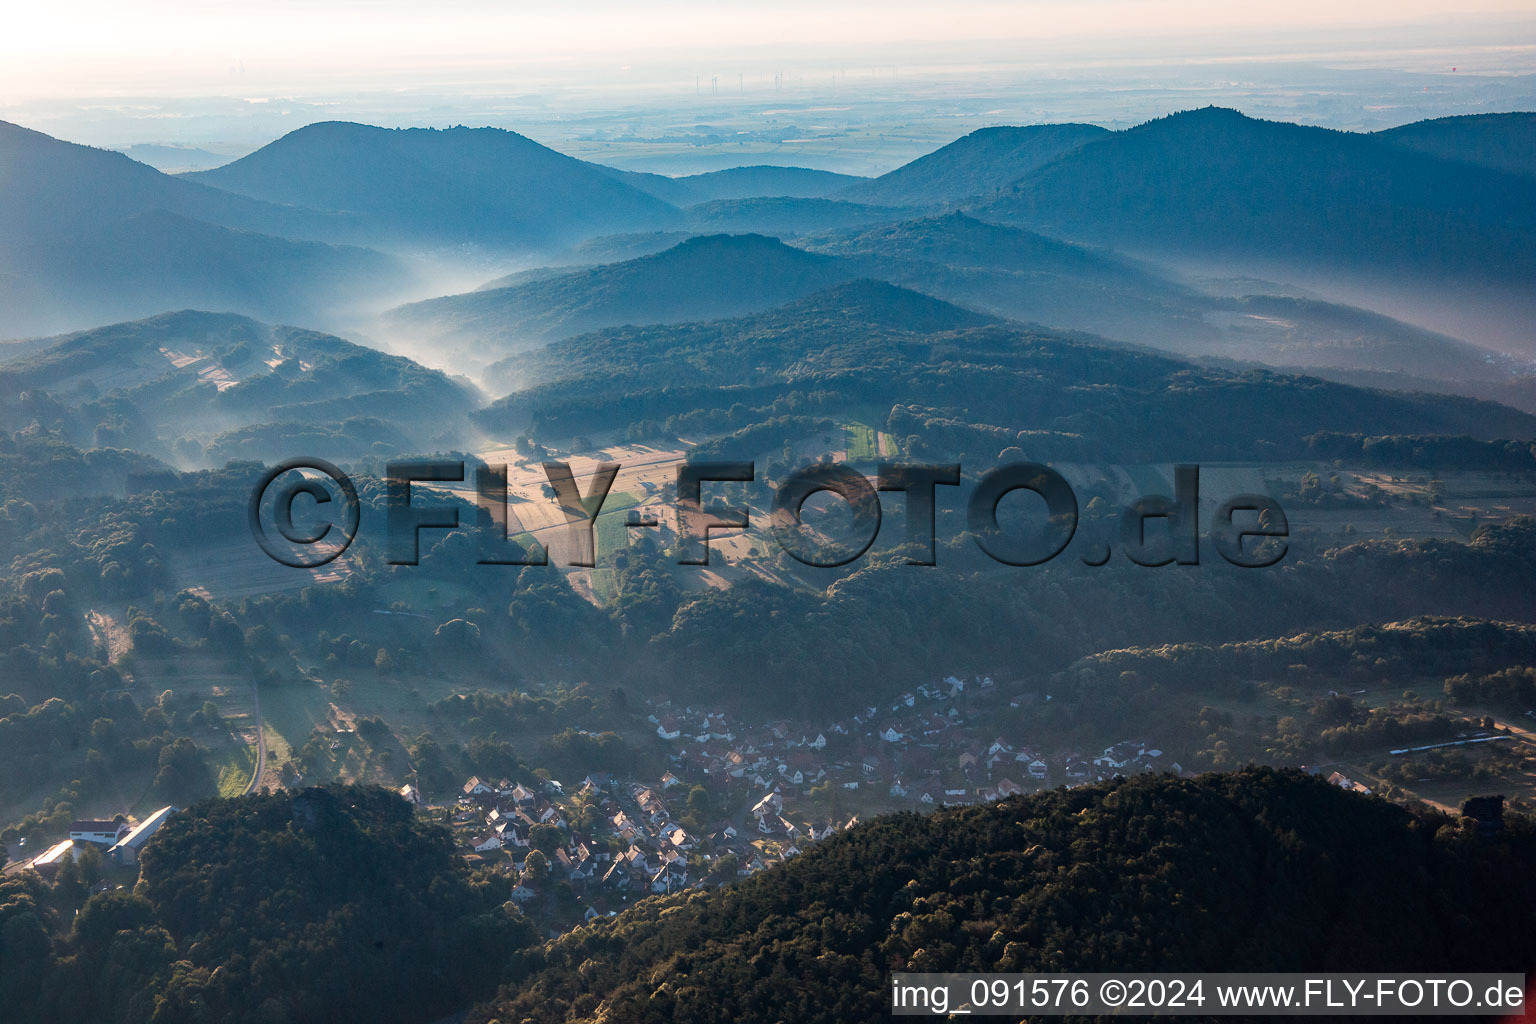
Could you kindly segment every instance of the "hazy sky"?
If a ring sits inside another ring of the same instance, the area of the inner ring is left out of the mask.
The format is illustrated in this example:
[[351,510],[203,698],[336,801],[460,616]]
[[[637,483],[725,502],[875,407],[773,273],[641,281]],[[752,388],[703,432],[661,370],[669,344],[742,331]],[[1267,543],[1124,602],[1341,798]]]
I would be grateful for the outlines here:
[[835,49],[983,41],[1001,56],[1020,41],[1072,40],[1081,47],[1095,40],[1144,41],[1151,49],[1271,46],[1276,34],[1319,33],[1407,26],[1476,36],[1479,23],[1492,26],[1476,40],[1485,53],[1507,47],[1530,50],[1530,32],[1504,38],[1507,15],[1536,15],[1532,0],[1471,0],[1471,6],[1441,0],[1290,0],[1284,3],[1219,0],[1047,0],[916,2],[908,0],[782,0],[776,3],[686,2],[643,3],[584,0],[552,4],[472,0],[427,4],[412,0],[341,0],[298,2],[72,0],[49,3],[6,0],[0,36],[0,103],[43,97],[120,94],[193,95],[255,89],[308,89],[348,82],[372,86],[395,74],[455,68],[471,79],[479,68],[654,59],[664,54],[700,60],[753,49]]

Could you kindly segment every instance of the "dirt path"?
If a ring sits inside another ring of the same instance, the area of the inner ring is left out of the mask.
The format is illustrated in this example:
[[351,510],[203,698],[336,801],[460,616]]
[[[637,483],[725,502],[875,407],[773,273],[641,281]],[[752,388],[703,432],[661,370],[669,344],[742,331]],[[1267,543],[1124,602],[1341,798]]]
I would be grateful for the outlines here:
[[1429,799],[1421,796],[1416,797],[1419,801],[1444,813],[1454,818],[1459,817],[1460,813],[1460,809],[1436,800]]
[[[1489,714],[1485,716],[1491,718],[1497,727],[1529,743],[1536,744],[1536,731],[1529,727],[1499,716]],[[1474,717],[1478,717],[1477,712],[1472,712]]]

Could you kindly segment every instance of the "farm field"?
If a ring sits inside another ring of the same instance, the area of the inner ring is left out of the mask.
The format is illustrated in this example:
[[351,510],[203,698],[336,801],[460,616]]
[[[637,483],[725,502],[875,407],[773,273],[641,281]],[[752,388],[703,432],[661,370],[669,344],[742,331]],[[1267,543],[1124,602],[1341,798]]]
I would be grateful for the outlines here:
[[354,568],[349,555],[343,555],[323,566],[313,569],[296,568],[278,563],[267,556],[251,538],[242,534],[239,540],[166,552],[165,558],[176,577],[189,582],[191,591],[211,600],[235,599],[269,593],[291,593],[309,586],[340,582],[352,574]]
[[879,440],[874,429],[862,423],[851,422],[844,425],[846,436],[846,460],[850,462],[873,462],[881,456]]

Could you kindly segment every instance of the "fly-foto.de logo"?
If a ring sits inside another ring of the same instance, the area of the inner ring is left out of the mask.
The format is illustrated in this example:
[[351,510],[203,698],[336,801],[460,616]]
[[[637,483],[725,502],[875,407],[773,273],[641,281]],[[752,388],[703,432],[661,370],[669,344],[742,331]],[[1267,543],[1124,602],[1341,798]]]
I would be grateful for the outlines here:
[[[948,488],[963,492],[966,532],[982,552],[1003,566],[1036,566],[1060,557],[1078,535],[1081,516],[1075,490],[1055,468],[1032,462],[1006,463],[967,481],[959,464],[881,462],[873,479],[842,463],[816,463],[794,471],[777,483],[765,514],[745,504],[705,503],[710,489],[757,482],[752,462],[684,462],[676,468],[673,557],[678,565],[708,566],[712,532],[763,527],[785,553],[807,567],[842,567],[862,557],[875,542],[882,520],[881,492],[900,496],[907,564],[937,565],[937,510]],[[1078,558],[1090,567],[1109,563],[1116,545],[1127,560],[1141,566],[1200,565],[1203,537],[1224,561],[1246,569],[1277,565],[1288,551],[1289,524],[1279,504],[1265,494],[1238,494],[1221,500],[1204,525],[1200,521],[1200,470],[1196,465],[1175,466],[1173,495],[1143,495],[1131,501],[1118,518],[1117,545],[1102,536],[1079,543]],[[388,463],[384,479],[385,561],[392,565],[418,565],[423,531],[474,530],[479,546],[479,565],[547,565],[551,559],[546,546],[528,535],[514,536],[508,527],[508,467],[481,465],[472,472],[474,524],[461,522],[466,503],[453,500],[440,489],[469,483],[463,461],[414,460]],[[247,513],[253,537],[269,556],[286,565],[310,569],[334,560],[356,540],[361,521],[359,492],[345,472],[325,460],[296,457],[266,471],[251,495]],[[590,568],[596,564],[594,526],[623,467],[618,462],[598,462],[582,482],[567,462],[543,462],[546,498],[559,508],[569,540],[564,565]],[[803,514],[810,499],[824,494],[846,505],[852,521],[846,537],[831,539],[808,525]],[[653,504],[628,516],[625,529],[659,529],[664,523]],[[1000,515],[1005,498],[1022,493],[1035,495],[1030,515]]]

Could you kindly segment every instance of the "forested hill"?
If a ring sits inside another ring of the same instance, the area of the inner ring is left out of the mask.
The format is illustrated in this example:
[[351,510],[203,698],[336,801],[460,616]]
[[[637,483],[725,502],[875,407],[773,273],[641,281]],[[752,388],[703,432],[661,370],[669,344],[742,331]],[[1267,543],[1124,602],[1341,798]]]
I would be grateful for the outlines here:
[[[533,427],[544,435],[619,428],[640,439],[705,428],[738,430],[788,412],[844,416],[849,408],[874,409],[883,429],[926,445],[943,458],[994,458],[1000,448],[1028,441],[1032,457],[1048,459],[1212,460],[1299,455],[1303,437],[1319,431],[1417,433],[1509,438],[1532,436],[1536,418],[1492,403],[1352,388],[1303,377],[1197,366],[1149,350],[1107,346],[1099,339],[1007,323],[883,282],[859,279],[781,307],[729,320],[614,328],[563,340],[525,356],[492,364],[484,375],[494,388],[520,388],[475,415],[480,427],[494,435]],[[728,442],[775,450],[788,438],[763,434]],[[1022,430],[1052,433],[1017,439]]]
[[1380,138],[1391,143],[1445,159],[1472,163],[1492,169],[1525,176],[1536,176],[1536,112],[1521,112],[1459,115],[1415,122],[1375,133]]
[[145,852],[138,887],[99,894],[80,905],[89,882],[73,865],[51,889],[29,872],[0,879],[0,1020],[176,1024],[296,1024],[321,1021],[428,1022],[491,994],[508,952],[534,940],[535,932],[506,901],[507,885],[467,870],[446,830],[419,820],[397,794],[371,787],[338,787],[204,802],[173,816]]
[[174,816],[145,852],[138,887],[86,897],[92,879],[73,863],[51,887],[29,872],[0,880],[0,1019],[172,1023],[360,1020],[419,1024],[474,1005],[469,1021],[843,1022],[884,1018],[891,971],[1245,970],[1520,971],[1536,960],[1536,825],[1511,813],[1499,833],[1481,836],[1471,820],[1415,816],[1397,805],[1349,793],[1295,771],[1249,770],[1190,779],[1146,776],[934,813],[884,816],[816,844],[791,861],[724,888],[654,898],[546,943],[510,901],[506,876],[466,868],[445,829],[424,822],[393,792],[353,785],[207,801]]
[[471,1014],[471,1024],[490,1022],[840,1022],[887,1019],[890,971],[1380,971],[1527,970],[1536,958],[1536,835],[1530,822],[1511,818],[1499,837],[1479,840],[1469,822],[1415,817],[1398,806],[1349,793],[1301,773],[1253,769],[1189,780],[1148,776],[921,816],[905,814],[883,818],[821,843],[784,866],[727,889],[654,899],[528,953],[498,999]]
[[385,324],[404,336],[464,346],[469,352],[497,358],[531,349],[559,338],[626,324],[675,323],[738,315],[777,307],[857,276],[856,271],[839,258],[806,252],[762,235],[718,235],[692,237],[662,252],[604,266],[574,270],[544,278],[513,280],[507,285],[400,306],[385,315]]
[[1106,129],[1090,125],[1069,123],[1017,127],[1007,126],[982,128],[875,179],[850,185],[835,195],[841,200],[897,206],[930,206],[991,194],[1063,155],[1110,134]]
[[1493,283],[1528,283],[1536,271],[1528,241],[1536,216],[1536,181],[1466,163],[1443,160],[1369,136],[1248,118],[1232,110],[1205,108],[1154,120],[1078,148],[1016,182],[983,208],[982,219],[1019,224],[1055,237],[1110,245],[1142,254],[1198,253],[1202,258],[1293,259],[1324,267]]
[[623,231],[652,230],[673,222],[679,214],[672,206],[616,179],[606,170],[554,151],[516,133],[495,128],[391,129],[345,122],[324,122],[303,127],[228,165],[184,177],[225,191],[274,203],[325,211],[344,211],[365,225],[370,237],[392,243],[449,245],[465,243],[516,247]]

